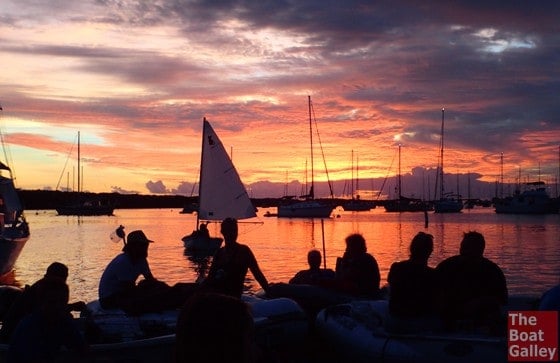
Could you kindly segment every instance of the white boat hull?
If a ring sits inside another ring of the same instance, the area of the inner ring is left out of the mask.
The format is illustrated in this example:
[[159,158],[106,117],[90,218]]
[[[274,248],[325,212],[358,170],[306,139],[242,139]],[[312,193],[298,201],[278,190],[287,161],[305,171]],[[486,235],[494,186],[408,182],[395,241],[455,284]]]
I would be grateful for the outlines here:
[[302,201],[300,202],[296,202],[292,204],[282,205],[278,206],[277,211],[277,216],[287,218],[329,218],[334,208],[333,206],[321,203],[317,201]]

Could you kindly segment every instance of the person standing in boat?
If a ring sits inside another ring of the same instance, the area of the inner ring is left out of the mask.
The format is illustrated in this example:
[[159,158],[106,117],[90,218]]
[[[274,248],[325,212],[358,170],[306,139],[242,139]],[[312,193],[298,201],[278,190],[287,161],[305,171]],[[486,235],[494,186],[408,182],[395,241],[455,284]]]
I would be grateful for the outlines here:
[[323,269],[320,267],[322,258],[321,254],[319,250],[313,249],[308,252],[307,258],[309,266],[309,269],[298,271],[289,281],[290,284],[298,284],[321,285],[325,285],[325,284],[333,281],[335,277],[335,272],[331,269]]
[[393,263],[388,274],[389,292],[389,306],[390,318],[387,325],[388,329],[400,332],[411,332],[436,329],[440,326],[436,308],[437,294],[437,281],[435,269],[428,266],[428,260],[433,250],[433,235],[422,232],[415,235],[410,244],[410,256],[408,260]]
[[267,280],[262,272],[252,251],[248,246],[237,242],[238,232],[238,224],[236,219],[232,218],[225,218],[221,224],[221,232],[224,238],[224,245],[216,253],[213,258],[212,263],[206,278],[202,283],[203,288],[239,298],[242,294],[247,271],[250,270],[254,277],[266,293],[269,289],[269,285]]
[[503,272],[497,264],[484,257],[485,241],[484,237],[480,232],[471,231],[464,234],[460,247],[460,255],[453,256],[439,263],[435,270],[440,284],[441,311],[445,326],[447,330],[464,329],[488,329],[493,330],[501,328],[503,323],[501,314],[501,310],[508,302],[508,293],[506,281]]
[[342,258],[337,258],[336,269],[335,288],[341,292],[357,297],[364,298],[378,298],[380,291],[380,274],[378,265],[376,260],[371,254],[367,253],[366,241],[362,235],[355,233],[345,237],[346,249]]

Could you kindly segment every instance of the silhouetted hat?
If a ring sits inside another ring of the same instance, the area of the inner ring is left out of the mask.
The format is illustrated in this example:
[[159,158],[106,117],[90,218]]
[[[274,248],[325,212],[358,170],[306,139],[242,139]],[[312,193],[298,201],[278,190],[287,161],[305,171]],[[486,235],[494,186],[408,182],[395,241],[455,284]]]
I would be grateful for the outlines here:
[[153,242],[153,241],[148,239],[142,230],[137,230],[130,232],[127,237],[127,244],[133,244],[131,245],[141,244],[145,244]]

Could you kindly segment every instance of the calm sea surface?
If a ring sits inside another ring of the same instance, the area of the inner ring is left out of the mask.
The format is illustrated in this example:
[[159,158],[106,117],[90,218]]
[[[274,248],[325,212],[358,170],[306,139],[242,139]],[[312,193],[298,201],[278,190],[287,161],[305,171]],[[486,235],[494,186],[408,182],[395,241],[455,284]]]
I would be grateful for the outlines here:
[[[307,267],[306,256],[310,248],[326,249],[327,267],[334,268],[336,258],[344,252],[344,239],[348,234],[356,232],[363,234],[367,242],[368,251],[375,256],[379,264],[383,284],[385,284],[389,267],[393,262],[408,258],[408,243],[419,230],[435,236],[435,248],[429,263],[434,266],[443,259],[457,253],[463,232],[474,230],[484,233],[487,243],[485,255],[500,265],[504,271],[511,294],[540,294],[560,281],[560,215],[532,216],[498,215],[490,208],[467,210],[460,214],[428,214],[429,223],[426,229],[423,213],[386,213],[382,207],[368,212],[347,212],[335,210],[336,217],[324,220],[294,219],[281,219],[262,216],[269,209],[259,209],[258,217],[240,226],[239,241],[251,247],[264,273],[270,282],[286,282],[299,270]],[[116,243],[109,238],[114,229],[122,224],[127,232],[141,228],[154,243],[150,245],[149,260],[153,272],[156,277],[170,284],[195,281],[200,271],[208,267],[211,258],[196,258],[186,256],[181,238],[193,230],[197,216],[179,213],[179,209],[143,209],[139,210],[116,210],[113,217],[76,217],[58,216],[54,210],[27,211],[26,215],[30,225],[32,235],[16,264],[15,278],[18,285],[30,284],[42,277],[48,265],[55,260],[65,263],[70,269],[69,283],[72,300],[90,301],[97,298],[98,282],[104,268],[111,259],[121,251],[122,242]],[[247,284],[249,291],[257,291],[259,287],[249,272]],[[218,235],[219,229],[215,224],[210,226],[211,234]]]

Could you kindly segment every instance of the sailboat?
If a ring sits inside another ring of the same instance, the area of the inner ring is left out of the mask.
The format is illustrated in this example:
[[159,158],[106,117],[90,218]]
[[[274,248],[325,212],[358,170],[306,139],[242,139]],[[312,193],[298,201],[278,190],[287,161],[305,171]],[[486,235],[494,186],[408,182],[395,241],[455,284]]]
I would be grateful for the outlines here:
[[[220,221],[226,218],[245,219],[256,217],[256,210],[250,199],[237,171],[218,136],[208,121],[203,117],[203,123],[201,161],[199,183],[199,204],[196,222],[196,231],[182,238],[186,249],[193,252],[203,252],[212,253],[222,245],[222,238],[208,236],[206,224],[211,221]],[[200,229],[201,223],[204,227]]]
[[289,200],[285,202],[277,207],[277,216],[290,218],[294,217],[298,218],[329,218],[334,208],[333,204],[318,200],[315,199],[314,190],[314,155],[313,144],[312,109],[311,98],[309,95],[308,97],[309,128],[310,134],[311,168],[311,185],[308,194],[301,197],[301,200]]
[[[24,210],[15,187],[11,168],[4,163],[0,162],[0,277],[4,277],[12,271],[19,256],[26,243],[30,237],[30,232],[29,227],[24,215]],[[7,171],[9,176],[1,175],[1,171]],[[4,138],[1,136],[2,146],[5,150]],[[3,155],[9,155],[5,151]]]
[[442,107],[441,139],[440,140],[440,164],[438,169],[439,175],[438,174],[439,180],[440,193],[439,194],[440,198],[434,202],[434,209],[435,213],[456,213],[460,212],[463,208],[463,203],[461,199],[460,195],[454,195],[451,193],[445,193],[444,188],[444,171],[443,167],[444,141],[444,110]]
[[356,187],[354,190],[354,168],[353,164],[354,160],[354,152],[352,149],[352,165],[351,188],[351,199],[343,203],[342,208],[346,211],[368,211],[376,207],[374,201],[362,200],[360,197],[360,195],[355,193],[359,190],[358,182],[359,184],[358,169],[358,161],[356,161],[356,176],[355,183]]
[[398,148],[398,163],[397,186],[397,199],[389,200],[385,202],[384,207],[387,212],[421,212],[426,211],[431,209],[431,205],[427,202],[417,198],[413,198],[405,197],[402,194],[401,162],[401,146],[399,143]]
[[77,178],[78,192],[77,198],[69,203],[56,208],[57,214],[63,216],[101,216],[105,215],[109,216],[113,216],[114,207],[110,202],[97,198],[88,198],[82,190],[82,173],[80,165],[81,160],[80,147],[80,132],[78,132],[77,138],[78,152],[78,156],[77,160],[78,164],[77,171],[78,169]]

